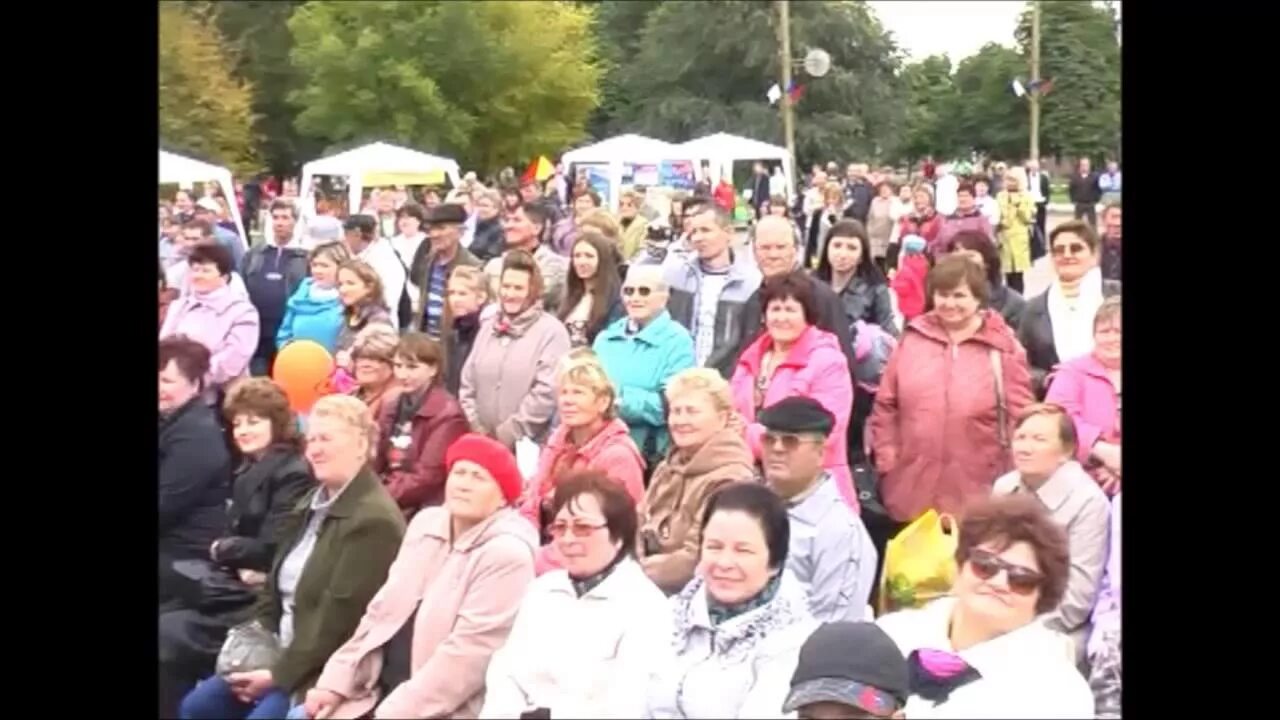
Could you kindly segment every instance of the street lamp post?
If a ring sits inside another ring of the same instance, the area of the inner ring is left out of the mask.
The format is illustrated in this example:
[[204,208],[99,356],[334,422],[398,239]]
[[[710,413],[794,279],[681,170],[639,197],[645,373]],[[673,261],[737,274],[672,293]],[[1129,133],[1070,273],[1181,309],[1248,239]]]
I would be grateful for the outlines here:
[[1031,6],[1030,77],[1030,90],[1028,97],[1030,112],[1030,129],[1029,158],[1039,161],[1040,93],[1039,89],[1040,71],[1040,45],[1041,5],[1039,1],[1032,1]]
[[785,141],[785,149],[791,160],[786,170],[788,187],[793,194],[796,190],[795,177],[795,146],[793,109],[789,91],[791,86],[792,65],[791,46],[789,27],[789,0],[776,0],[779,16],[778,28],[779,58],[781,73],[781,85],[783,96],[780,101]]

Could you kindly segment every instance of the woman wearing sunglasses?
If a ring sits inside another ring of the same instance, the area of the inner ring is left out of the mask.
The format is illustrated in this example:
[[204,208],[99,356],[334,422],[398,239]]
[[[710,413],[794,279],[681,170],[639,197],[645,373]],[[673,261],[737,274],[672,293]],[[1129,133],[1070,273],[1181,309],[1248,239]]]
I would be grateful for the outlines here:
[[1085,221],[1076,220],[1059,224],[1050,232],[1050,248],[1055,278],[1047,291],[1029,300],[1018,330],[1019,339],[1026,351],[1032,370],[1033,386],[1038,398],[1044,398],[1047,388],[1047,376],[1059,362],[1071,360],[1090,353],[1093,348],[1093,319],[1105,298],[1121,294],[1121,285],[1119,281],[1104,280],[1098,265],[1098,238],[1095,229]]
[[1094,702],[1086,680],[1077,669],[1068,639],[1035,618],[1058,607],[1067,585],[1070,568],[1067,536],[1034,497],[1021,494],[985,500],[970,507],[960,524],[956,560],[959,570],[950,595],[920,608],[889,614],[876,621],[907,657],[911,681],[905,716],[911,718],[1093,718]]
[[659,265],[632,265],[620,292],[626,315],[607,326],[594,340],[593,349],[612,382],[618,389],[617,414],[626,424],[649,469],[653,469],[665,454],[669,443],[663,393],[669,379],[678,372],[694,366],[694,351],[692,338],[688,331],[672,319],[666,308],[669,292]]
[[997,480],[993,489],[994,495],[1027,494],[1039,499],[1055,522],[1067,531],[1070,554],[1070,572],[1063,601],[1047,619],[1048,626],[1069,635],[1075,644],[1078,658],[1082,659],[1091,613],[1095,603],[1106,560],[1109,520],[1109,503],[1107,497],[1076,460],[1077,440],[1075,426],[1066,411],[1058,405],[1037,404],[1026,408],[1013,433],[1012,448],[1015,470]]
[[[588,348],[573,351],[562,362],[556,377],[557,406],[560,423],[541,452],[537,469],[521,509],[522,514],[541,531],[543,544],[550,540],[551,508],[556,484],[569,470],[598,469],[620,484],[637,504],[644,496],[643,473],[644,461],[629,434],[626,424],[616,417],[616,396],[614,387],[595,355]],[[556,543],[544,546],[538,555],[537,570],[539,575],[562,565]]]
[[571,472],[556,485],[551,508],[553,520],[548,529],[565,567],[540,576],[525,594],[508,640],[493,656],[486,675],[486,695],[480,718],[563,717],[645,718],[646,694],[652,675],[669,662],[672,628],[670,608],[664,594],[648,579],[635,561],[636,523],[635,501],[622,486],[598,470]]

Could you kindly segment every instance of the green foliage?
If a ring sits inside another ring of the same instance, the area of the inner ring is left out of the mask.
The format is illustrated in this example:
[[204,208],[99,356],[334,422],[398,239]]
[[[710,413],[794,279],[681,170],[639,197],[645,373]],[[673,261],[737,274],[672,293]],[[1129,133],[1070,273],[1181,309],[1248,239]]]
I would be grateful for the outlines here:
[[587,117],[599,102],[600,64],[591,30],[592,8],[560,2],[309,2],[296,10],[288,23],[295,42],[290,58],[305,80],[290,98],[299,110],[295,124],[302,133],[332,143],[379,139],[457,157],[464,165],[486,171],[539,154],[552,154],[582,138]]
[[161,145],[167,149],[226,166],[239,175],[256,173],[262,167],[256,151],[251,85],[232,76],[230,69],[236,62],[235,54],[226,47],[217,28],[198,15],[178,4],[162,3],[159,9],[159,117]]
[[[1064,156],[1098,156],[1118,152],[1120,139],[1120,49],[1117,35],[1118,21],[1114,5],[1099,6],[1083,2],[1041,2],[1041,77],[1054,79],[1053,90],[1041,102],[1041,147],[1043,153]],[[1022,16],[1016,35],[1024,54],[1029,53],[1031,17],[1029,8]]]
[[962,151],[974,150],[991,157],[1015,160],[1026,156],[1029,148],[1029,111],[1027,99],[1015,96],[1010,85],[1015,77],[1026,77],[1027,62],[1016,50],[989,42],[976,54],[960,62],[954,75],[955,94],[950,128],[956,145]]
[[963,149],[957,141],[951,114],[958,105],[950,59],[945,55],[934,55],[905,67],[900,76],[903,84],[905,113],[901,141],[895,149],[894,158],[914,165],[915,161],[926,156],[951,157]]
[[[780,78],[775,4],[736,0],[723,2],[664,2],[647,14],[634,51],[617,70],[618,97],[609,99],[612,116],[604,126],[609,133],[637,132],[676,143],[720,130],[778,144],[783,142],[780,112],[765,99],[768,88]],[[810,48],[822,48],[832,55],[832,70],[823,78],[811,78],[798,70],[794,76],[808,88],[796,108],[796,151],[801,164],[832,159],[875,158],[897,143],[904,112],[896,72],[899,62],[894,44],[863,3],[821,1],[790,4],[792,49],[798,59]],[[627,46],[616,44],[626,54]]]

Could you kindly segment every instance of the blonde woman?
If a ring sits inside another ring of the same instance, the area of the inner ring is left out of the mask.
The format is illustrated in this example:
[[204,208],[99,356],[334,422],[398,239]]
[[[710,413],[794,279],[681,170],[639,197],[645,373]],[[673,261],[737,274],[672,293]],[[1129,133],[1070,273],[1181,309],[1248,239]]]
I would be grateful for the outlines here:
[[491,304],[492,298],[488,278],[480,268],[460,265],[454,268],[447,281],[446,300],[452,319],[449,331],[442,339],[447,356],[445,386],[449,393],[457,398],[461,380],[461,370],[469,356],[482,320],[496,308]]
[[716,370],[709,368],[690,368],[672,376],[665,389],[671,444],[666,456],[653,473],[639,517],[640,553],[642,567],[655,584],[669,594],[679,592],[693,577],[702,537],[702,521],[709,498],[723,486],[731,483],[752,481],[755,473],[752,453],[745,440],[743,424],[733,409],[729,383]]
[[531,483],[530,490],[520,510],[541,531],[544,547],[537,561],[537,574],[562,566],[562,559],[551,548],[548,527],[552,519],[549,510],[557,482],[569,471],[584,469],[600,470],[619,483],[638,505],[644,498],[643,472],[644,461],[624,422],[617,417],[617,399],[614,387],[596,355],[589,348],[572,352],[562,360],[556,378],[557,407],[560,423],[549,439],[540,456],[538,470]]
[[644,245],[647,238],[649,223],[639,214],[644,202],[643,196],[633,190],[626,190],[621,194],[619,202],[619,223],[621,230],[621,237],[620,244],[623,258],[630,258],[635,256]]
[[1006,274],[1006,285],[1020,293],[1024,292],[1023,273],[1031,268],[1030,236],[1032,224],[1035,218],[1035,206],[1033,198],[1026,190],[1025,171],[1020,166],[1008,170],[1004,175],[1004,185],[996,199],[1001,220],[999,235],[1002,268]]

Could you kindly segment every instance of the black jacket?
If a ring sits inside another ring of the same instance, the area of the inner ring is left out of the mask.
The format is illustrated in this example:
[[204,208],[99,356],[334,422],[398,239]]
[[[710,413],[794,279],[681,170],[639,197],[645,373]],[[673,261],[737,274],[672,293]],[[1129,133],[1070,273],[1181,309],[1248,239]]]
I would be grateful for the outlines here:
[[754,174],[752,182],[752,197],[750,201],[752,207],[758,210],[770,199],[770,191],[769,176],[766,174]]
[[[859,320],[876,325],[896,338],[900,336],[900,330],[897,326],[893,314],[889,286],[885,283],[871,284],[860,277],[856,277],[837,295],[849,327]],[[815,277],[815,281],[825,289],[829,287],[826,283]]]
[[[850,327],[841,300],[826,283],[813,278],[814,297],[819,315],[816,326],[835,335],[847,359],[851,373],[855,364]],[[757,289],[746,302],[740,315],[739,345],[733,354],[734,368],[742,352],[755,340],[759,337],[764,328],[761,298],[761,290]]]
[[462,368],[470,354],[480,325],[479,312],[453,319],[451,330],[452,334],[446,346],[448,355],[446,363],[446,381],[445,386],[449,393],[456,398],[460,387],[460,380]]
[[1017,292],[1004,285],[999,285],[991,288],[991,294],[989,306],[999,312],[1010,328],[1016,329],[1020,327],[1021,320],[1025,312],[1027,301]]
[[160,418],[158,439],[159,553],[169,559],[208,559],[210,544],[226,530],[226,504],[231,478],[231,460],[225,437],[214,411],[200,395],[168,416]]
[[[1048,290],[1026,302],[1026,307],[1018,329],[1018,338],[1026,351],[1032,382],[1032,388],[1038,399],[1043,399],[1046,391],[1045,382],[1046,376],[1060,361],[1054,343],[1052,324],[1048,308]],[[1104,297],[1119,295],[1121,291],[1121,283],[1104,279],[1102,291]]]
[[848,187],[846,193],[849,203],[844,212],[844,217],[858,220],[865,225],[873,197],[873,190],[869,183],[859,180]]
[[231,505],[228,511],[228,535],[218,541],[216,560],[219,564],[235,569],[243,568],[263,572],[269,569],[279,541],[283,523],[302,496],[315,487],[315,482],[308,464],[296,448],[279,445],[269,449],[261,460],[246,462],[237,473],[233,484]]
[[1101,198],[1101,191],[1098,185],[1098,176],[1096,172],[1092,172],[1083,177],[1077,172],[1072,175],[1069,186],[1069,195],[1072,202],[1077,205],[1086,204],[1090,205],[1097,204]]
[[505,249],[505,235],[498,216],[489,221],[477,220],[473,241],[470,247],[470,252],[483,263],[493,258],[500,256]]

